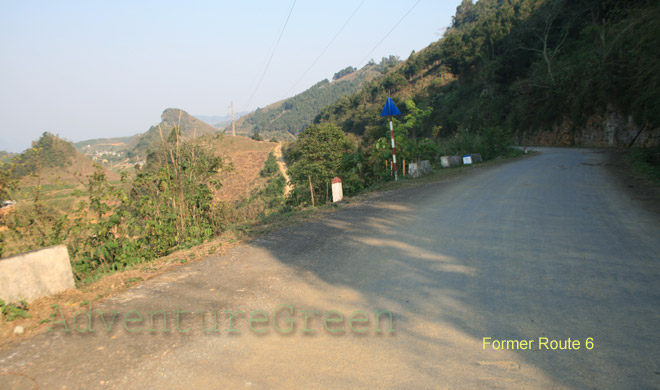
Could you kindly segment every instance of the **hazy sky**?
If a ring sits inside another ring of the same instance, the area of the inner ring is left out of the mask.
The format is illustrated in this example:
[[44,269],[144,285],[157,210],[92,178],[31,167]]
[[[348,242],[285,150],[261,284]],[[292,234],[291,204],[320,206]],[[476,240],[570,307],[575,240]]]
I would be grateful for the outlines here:
[[[191,114],[226,115],[232,100],[236,111],[248,111],[296,94],[347,66],[361,67],[371,58],[377,60],[392,53],[406,59],[412,50],[420,50],[440,37],[460,1],[421,0],[387,39],[362,61],[399,20],[418,0],[296,1],[284,32],[260,87],[249,101],[272,53],[293,2],[289,0],[265,1],[60,1],[0,0],[0,135],[0,149],[16,152],[24,150],[46,130],[74,141],[92,138],[131,135],[142,132],[160,121],[160,114],[167,107],[182,108]],[[301,78],[359,5],[360,7],[335,41],[305,77]]]

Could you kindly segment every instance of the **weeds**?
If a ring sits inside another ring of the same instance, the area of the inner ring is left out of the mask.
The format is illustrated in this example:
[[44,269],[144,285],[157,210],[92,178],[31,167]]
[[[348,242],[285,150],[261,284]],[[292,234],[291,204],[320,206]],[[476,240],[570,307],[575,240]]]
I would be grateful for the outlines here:
[[660,184],[660,147],[653,148],[645,149],[634,148],[629,150],[626,154],[625,159],[632,168],[644,176],[649,180],[656,184]]
[[7,321],[11,322],[18,318],[29,318],[32,316],[28,313],[29,307],[26,301],[22,300],[17,303],[11,303],[7,304],[0,298],[0,318]]

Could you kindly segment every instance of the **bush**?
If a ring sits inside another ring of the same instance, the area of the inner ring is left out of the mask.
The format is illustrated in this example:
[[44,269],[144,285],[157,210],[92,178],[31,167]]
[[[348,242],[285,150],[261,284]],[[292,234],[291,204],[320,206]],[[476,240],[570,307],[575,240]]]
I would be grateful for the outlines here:
[[269,177],[273,175],[275,173],[279,171],[279,167],[277,163],[276,159],[273,153],[271,152],[268,156],[264,164],[264,168],[260,172],[260,176],[263,177]]
[[289,168],[295,188],[294,199],[298,204],[311,196],[309,192],[309,183],[311,179],[315,198],[318,202],[321,198],[328,202],[329,196],[329,182],[333,177],[341,175],[341,168],[343,157],[355,151],[355,145],[340,128],[333,124],[310,125],[287,150],[287,156],[291,163]]
[[512,137],[510,132],[499,127],[487,127],[475,134],[465,129],[459,129],[452,137],[441,142],[439,148],[442,155],[462,155],[474,153],[479,153],[484,160],[494,159],[499,156],[505,155],[512,144]]
[[626,160],[632,167],[650,180],[656,183],[660,183],[660,147],[653,147],[655,148],[644,149],[634,148],[629,150],[626,155]]

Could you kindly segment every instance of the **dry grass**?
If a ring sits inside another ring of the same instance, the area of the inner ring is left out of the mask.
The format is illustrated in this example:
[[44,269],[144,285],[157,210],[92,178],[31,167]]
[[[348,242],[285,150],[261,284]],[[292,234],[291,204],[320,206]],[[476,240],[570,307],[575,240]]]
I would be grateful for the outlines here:
[[[71,165],[64,168],[54,167],[44,167],[40,173],[40,179],[41,185],[49,185],[60,186],[64,185],[75,186],[81,186],[81,184],[86,182],[86,178],[90,175],[95,172],[95,163],[90,158],[78,153],[72,159]],[[35,186],[39,179],[31,175],[27,175],[21,179],[19,187],[28,187]],[[104,169],[109,181],[118,181],[120,177],[118,173]]]
[[[40,185],[41,189],[40,198],[46,206],[63,213],[67,213],[72,211],[74,207],[79,201],[86,200],[86,197],[76,196],[74,192],[86,190],[86,184],[89,176],[96,171],[94,162],[89,158],[81,154],[76,154],[72,159],[72,164],[64,168],[54,167],[45,167],[40,171],[38,176],[32,175],[28,175],[20,179],[16,196],[19,206],[23,203],[31,201],[34,197],[34,193],[36,186]],[[104,170],[110,182],[119,181],[120,177],[118,173],[105,169]]]
[[209,141],[215,153],[223,157],[226,164],[231,164],[232,169],[221,178],[222,186],[220,189],[215,191],[215,199],[221,201],[232,203],[237,201],[249,195],[253,189],[262,185],[265,181],[259,174],[263,167],[268,155],[278,144],[265,141],[256,141],[248,137],[224,135],[223,137]]

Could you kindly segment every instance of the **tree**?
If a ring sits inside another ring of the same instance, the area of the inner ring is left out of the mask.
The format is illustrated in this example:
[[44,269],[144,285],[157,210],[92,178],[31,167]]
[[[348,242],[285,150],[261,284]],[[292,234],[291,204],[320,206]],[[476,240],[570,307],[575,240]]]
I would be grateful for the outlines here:
[[417,139],[417,130],[420,129],[425,120],[430,116],[433,110],[431,107],[425,110],[418,108],[415,103],[412,99],[405,100],[405,105],[408,112],[404,117],[404,127],[408,136],[412,137],[413,141]]
[[287,152],[287,156],[291,164],[289,169],[298,196],[303,196],[308,192],[310,178],[316,198],[326,197],[328,182],[334,177],[340,175],[340,170],[343,157],[347,154],[354,153],[355,145],[337,125],[329,123],[311,125],[302,133],[296,142],[291,145]]
[[348,66],[348,67],[341,70],[333,75],[333,81],[341,78],[356,71],[357,69],[351,66]]

